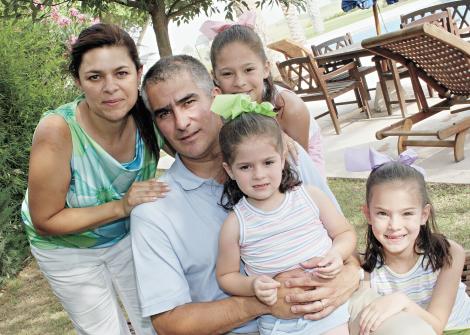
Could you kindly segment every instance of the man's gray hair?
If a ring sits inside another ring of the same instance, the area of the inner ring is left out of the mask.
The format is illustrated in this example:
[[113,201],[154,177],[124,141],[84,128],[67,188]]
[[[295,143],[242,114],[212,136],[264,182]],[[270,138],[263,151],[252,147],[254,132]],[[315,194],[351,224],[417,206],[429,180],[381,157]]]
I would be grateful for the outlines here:
[[146,107],[150,110],[152,110],[150,106],[146,90],[148,85],[166,81],[170,79],[178,80],[178,75],[185,71],[190,74],[194,82],[198,87],[206,92],[209,97],[211,96],[214,85],[212,78],[204,65],[200,61],[193,57],[188,55],[176,55],[172,56],[164,57],[157,61],[146,73],[143,80],[141,94]]

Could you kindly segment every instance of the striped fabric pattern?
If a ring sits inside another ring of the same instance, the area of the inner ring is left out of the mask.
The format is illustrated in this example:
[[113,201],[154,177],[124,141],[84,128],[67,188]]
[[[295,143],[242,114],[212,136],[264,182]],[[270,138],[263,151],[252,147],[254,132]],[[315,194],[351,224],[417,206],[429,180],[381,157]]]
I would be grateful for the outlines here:
[[332,242],[327,232],[319,218],[319,210],[302,186],[285,194],[284,200],[280,207],[268,212],[252,207],[244,197],[234,208],[240,227],[240,249],[241,257],[245,264],[245,270],[248,275],[264,275],[274,276],[279,273],[294,268],[298,268],[300,263],[314,256],[322,256],[331,248]]
[[[371,274],[371,287],[375,289],[379,294],[384,295],[399,291],[403,292],[413,301],[426,310],[431,300],[433,290],[436,283],[439,271],[433,272],[431,268],[425,269],[428,262],[422,254],[411,270],[406,273],[400,274],[396,273],[386,265],[375,269]],[[470,326],[470,298],[466,293],[464,284],[460,281],[455,303],[447,324],[446,329]]]
[[[74,101],[46,113],[43,117],[51,115],[59,115],[64,118],[70,129],[73,150],[70,164],[71,180],[65,203],[65,208],[82,208],[100,205],[115,200],[121,199],[134,181],[146,180],[155,176],[156,168],[156,161],[145,146],[138,130],[136,135],[135,157],[131,162],[121,163],[117,161],[89,136],[76,120],[76,111],[78,103],[85,98],[81,96]],[[37,233],[30,216],[28,202],[28,194],[26,193],[21,212],[27,236],[31,244],[40,249],[73,248],[105,248],[117,243],[129,233],[129,217],[123,218],[93,229],[73,234],[58,236],[43,236]],[[159,141],[158,146],[162,147],[163,141],[157,134]]]

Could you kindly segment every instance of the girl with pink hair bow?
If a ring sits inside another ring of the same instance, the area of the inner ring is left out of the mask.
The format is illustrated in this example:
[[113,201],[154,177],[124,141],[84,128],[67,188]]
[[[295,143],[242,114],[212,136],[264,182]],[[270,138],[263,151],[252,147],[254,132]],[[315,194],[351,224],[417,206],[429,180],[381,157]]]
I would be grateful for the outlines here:
[[270,64],[267,58],[263,44],[260,38],[253,29],[255,24],[255,16],[253,12],[247,12],[240,16],[239,21],[234,23],[208,21],[201,26],[201,31],[208,37],[213,40],[210,53],[214,80],[217,86],[226,94],[244,93],[249,95],[253,101],[259,103],[266,101],[273,104],[277,115],[277,119],[283,131],[302,146],[309,154],[321,174],[325,177],[325,167],[320,129],[314,118],[310,114],[306,105],[295,93],[279,85],[274,84],[270,71]]

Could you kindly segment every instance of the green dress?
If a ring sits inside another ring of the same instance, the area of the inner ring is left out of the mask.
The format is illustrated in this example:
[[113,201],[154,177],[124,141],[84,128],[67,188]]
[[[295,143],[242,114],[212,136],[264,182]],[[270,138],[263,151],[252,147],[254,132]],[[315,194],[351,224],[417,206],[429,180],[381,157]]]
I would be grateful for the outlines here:
[[[65,208],[80,208],[97,206],[123,197],[133,182],[146,180],[155,176],[157,162],[145,145],[138,131],[136,133],[136,146],[134,159],[126,163],[120,163],[110,155],[86,133],[76,120],[76,112],[78,103],[83,100],[83,96],[70,103],[64,105],[52,111],[45,113],[43,117],[51,115],[60,115],[68,124],[71,134],[73,149],[70,163],[71,175],[70,185],[66,197]],[[28,205],[28,193],[27,191],[22,206],[21,213],[27,236],[31,245],[41,249],[53,249],[66,247],[71,248],[105,248],[117,243],[129,233],[129,217],[119,219],[97,228],[78,233],[59,236],[42,236],[38,234],[32,223]],[[159,149],[163,144],[163,139],[157,134]]]

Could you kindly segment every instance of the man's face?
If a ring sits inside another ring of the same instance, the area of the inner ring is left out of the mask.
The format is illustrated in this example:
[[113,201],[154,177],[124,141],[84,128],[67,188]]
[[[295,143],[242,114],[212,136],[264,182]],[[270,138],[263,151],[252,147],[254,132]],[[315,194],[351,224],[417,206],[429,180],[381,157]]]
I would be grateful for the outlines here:
[[196,85],[190,73],[183,71],[164,81],[146,84],[146,91],[151,110],[155,112],[155,118],[157,126],[170,145],[177,151],[183,160],[199,160],[210,159],[219,151],[218,136],[222,123],[221,118],[210,110],[214,95],[218,94],[218,88],[214,89],[211,95]]

